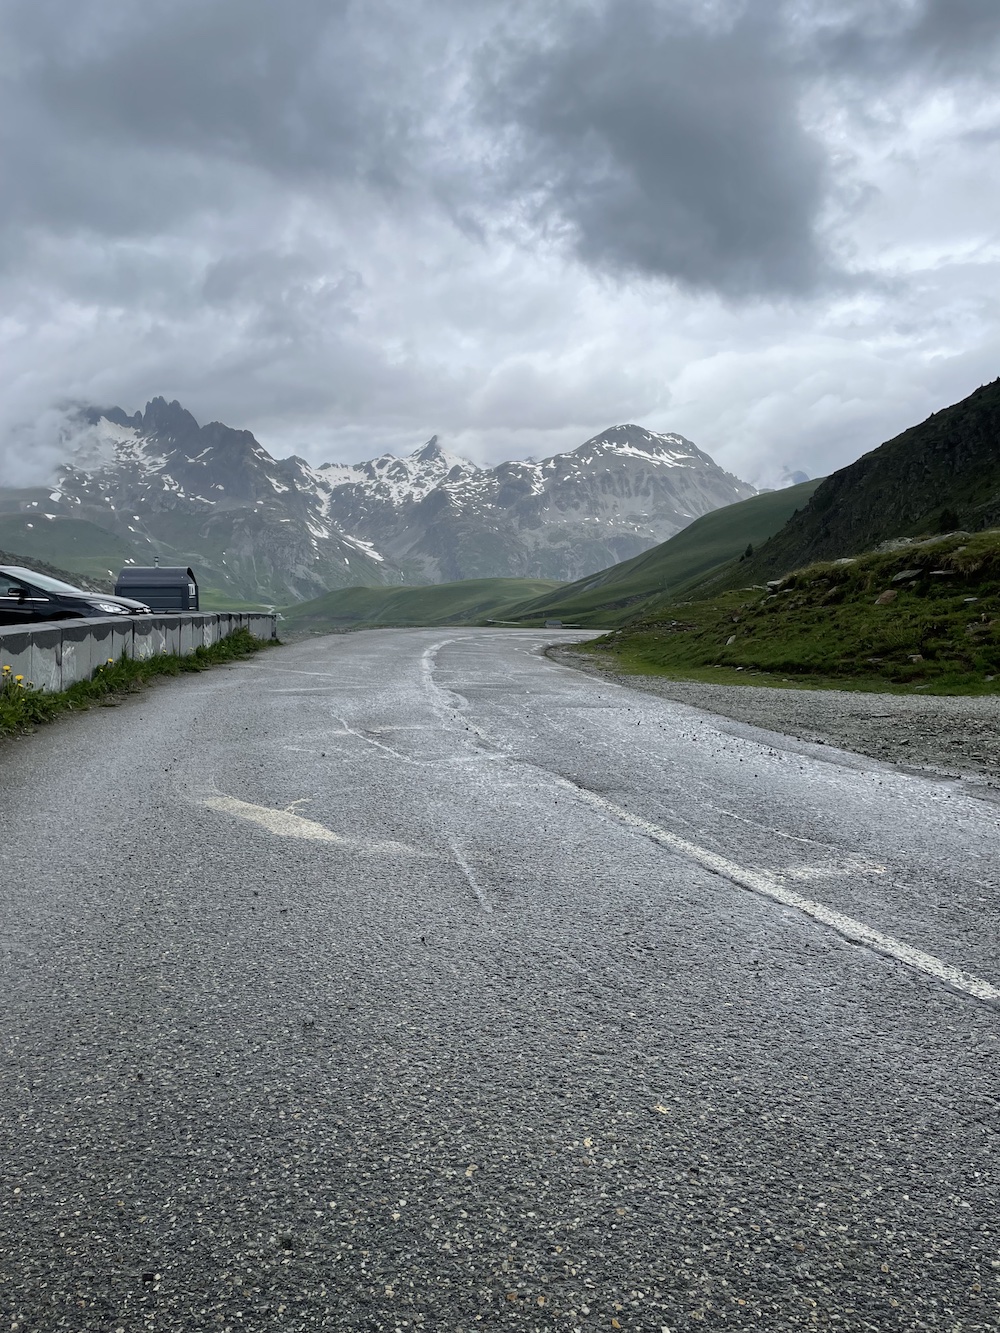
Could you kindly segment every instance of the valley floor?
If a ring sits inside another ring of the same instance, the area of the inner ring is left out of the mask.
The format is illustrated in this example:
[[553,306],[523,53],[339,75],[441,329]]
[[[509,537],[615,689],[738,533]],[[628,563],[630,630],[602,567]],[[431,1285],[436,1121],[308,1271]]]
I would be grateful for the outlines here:
[[1000,792],[1000,696],[932,696],[868,693],[850,691],[789,689],[674,680],[660,676],[625,673],[612,655],[591,651],[584,653],[562,646],[549,649],[549,655],[568,665],[619,684],[653,693],[742,723],[778,732],[814,744],[827,744],[911,768],[927,770],[945,777],[970,779]]

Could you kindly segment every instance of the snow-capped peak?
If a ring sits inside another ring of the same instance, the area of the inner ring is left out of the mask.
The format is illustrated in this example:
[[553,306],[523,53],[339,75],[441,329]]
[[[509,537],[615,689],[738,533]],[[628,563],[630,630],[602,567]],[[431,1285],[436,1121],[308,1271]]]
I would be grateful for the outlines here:
[[582,462],[589,463],[602,455],[642,458],[652,463],[669,466],[690,466],[703,457],[698,449],[681,435],[655,433],[634,424],[625,424],[611,427],[586,442],[573,451],[573,456]]
[[480,470],[470,461],[449,452],[441,446],[438,435],[434,435],[422,446],[409,456],[409,460],[438,471],[442,476],[447,475],[457,468],[464,474],[471,474]]
[[412,452],[409,456],[412,460],[419,462],[433,462],[445,455],[445,451],[441,447],[438,436],[434,435],[424,444]]
[[350,468],[350,475],[339,484],[359,484],[372,487],[380,499],[395,505],[418,501],[446,481],[457,481],[471,476],[480,471],[475,465],[442,449],[436,436],[410,455],[403,457],[388,453]]

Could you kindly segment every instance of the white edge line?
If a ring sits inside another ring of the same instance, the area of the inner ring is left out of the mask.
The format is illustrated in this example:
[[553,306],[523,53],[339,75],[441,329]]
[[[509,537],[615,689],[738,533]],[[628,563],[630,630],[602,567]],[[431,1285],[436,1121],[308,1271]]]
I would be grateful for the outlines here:
[[558,779],[559,783],[573,792],[577,798],[670,849],[740,886],[802,912],[853,942],[870,948],[974,998],[993,1003],[1000,1001],[1000,989],[983,979],[959,969],[936,957],[885,934],[817,901],[804,897],[763,873],[747,869],[711,851],[690,842],[565,779]]

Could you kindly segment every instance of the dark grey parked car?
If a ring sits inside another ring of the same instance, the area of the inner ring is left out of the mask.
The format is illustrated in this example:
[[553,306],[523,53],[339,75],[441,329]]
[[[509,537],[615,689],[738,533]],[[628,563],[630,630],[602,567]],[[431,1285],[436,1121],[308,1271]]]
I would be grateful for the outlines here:
[[33,623],[72,618],[85,618],[150,614],[150,608],[144,603],[110,594],[91,592],[23,567],[0,565],[0,625],[28,626]]

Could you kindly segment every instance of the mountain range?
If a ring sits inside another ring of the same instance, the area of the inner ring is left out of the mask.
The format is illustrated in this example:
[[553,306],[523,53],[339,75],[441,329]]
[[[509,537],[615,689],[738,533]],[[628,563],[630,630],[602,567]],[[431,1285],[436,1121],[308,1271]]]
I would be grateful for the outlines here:
[[572,580],[633,557],[671,536],[702,515],[756,493],[679,434],[656,434],[635,425],[615,425],[571,451],[539,461],[508,461],[486,469],[448,453],[435,436],[407,458],[387,454],[364,463],[312,465],[298,456],[275,460],[251,433],[214,422],[202,426],[179,404],[157,396],[131,416],[118,407],[82,411],[72,455],[47,488],[0,490],[0,542],[11,549],[37,553],[82,573],[100,575],[123,563],[193,563],[215,597],[281,603],[305,600],[329,589],[359,585],[425,584],[488,577]]
[[817,561],[836,561],[850,568],[867,552],[912,550],[914,563],[938,557],[918,555],[937,534],[949,533],[961,543],[968,539],[970,573],[980,559],[979,548],[967,535],[1000,526],[1000,383],[999,379],[909,429],[825,479],[810,481],[790,473],[785,484],[701,516],[664,542],[637,556],[576,580],[536,589],[507,580],[435,587],[331,592],[290,610],[287,623],[292,631],[313,632],[365,624],[474,623],[489,619],[518,624],[541,624],[554,619],[572,625],[613,627],[637,624],[639,634],[665,615],[671,626],[688,617],[688,609],[734,589],[766,591],[764,584]]

